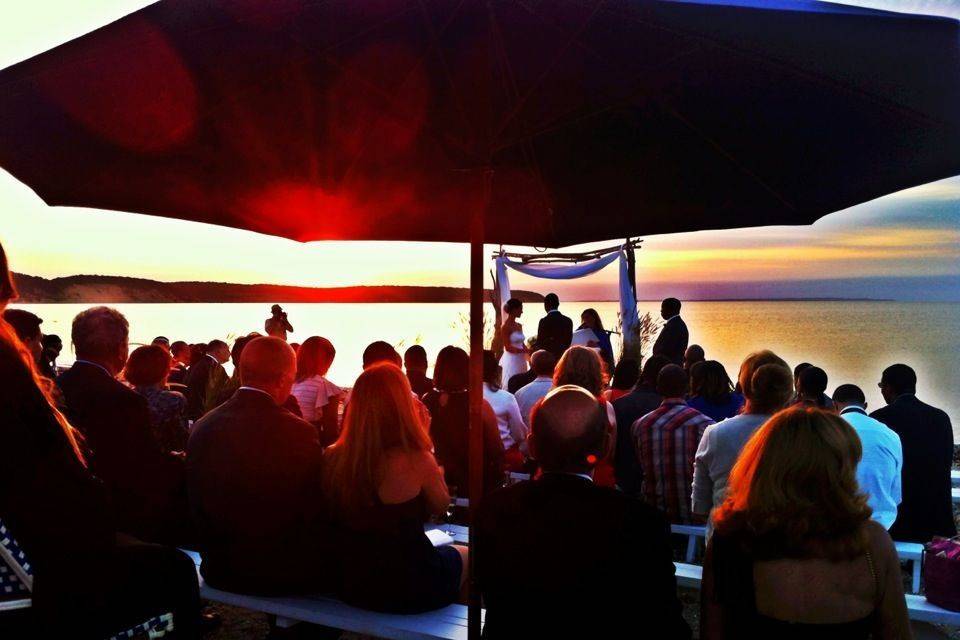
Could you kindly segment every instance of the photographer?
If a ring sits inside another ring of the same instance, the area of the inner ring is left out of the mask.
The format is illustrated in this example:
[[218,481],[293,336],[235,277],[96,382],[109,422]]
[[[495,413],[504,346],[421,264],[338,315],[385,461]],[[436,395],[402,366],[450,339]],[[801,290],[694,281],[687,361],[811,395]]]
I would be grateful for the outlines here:
[[279,338],[286,341],[288,332],[292,332],[294,330],[287,318],[287,313],[283,311],[280,305],[274,304],[271,309],[271,317],[265,321],[265,332],[270,336]]

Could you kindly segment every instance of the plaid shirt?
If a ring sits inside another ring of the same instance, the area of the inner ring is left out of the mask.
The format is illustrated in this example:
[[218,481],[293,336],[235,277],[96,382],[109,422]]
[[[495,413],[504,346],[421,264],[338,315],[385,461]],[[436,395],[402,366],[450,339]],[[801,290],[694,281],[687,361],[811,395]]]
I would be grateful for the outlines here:
[[632,426],[631,434],[638,453],[643,475],[642,494],[645,500],[665,513],[669,521],[676,524],[687,524],[691,522],[690,500],[695,456],[701,438],[707,426],[713,424],[713,420],[691,407],[680,398],[666,398],[660,407],[640,418]]

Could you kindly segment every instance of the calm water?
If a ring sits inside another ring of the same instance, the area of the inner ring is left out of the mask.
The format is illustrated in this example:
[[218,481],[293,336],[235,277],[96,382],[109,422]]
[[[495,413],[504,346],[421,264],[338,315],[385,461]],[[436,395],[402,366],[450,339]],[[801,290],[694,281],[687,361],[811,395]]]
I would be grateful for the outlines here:
[[[805,360],[823,367],[830,377],[830,391],[843,381],[862,386],[873,409],[883,405],[876,385],[884,366],[901,361],[915,367],[920,378],[918,396],[948,411],[957,434],[960,427],[960,403],[954,374],[960,369],[960,304],[865,302],[693,302],[684,304],[683,315],[690,329],[691,340],[704,346],[708,358],[722,361],[733,378],[743,357],[751,351],[771,347],[792,365]],[[284,304],[295,330],[290,339],[299,342],[311,335],[322,335],[332,340],[338,352],[329,377],[339,384],[350,385],[361,370],[361,354],[367,343],[380,338],[403,348],[418,343],[425,347],[431,359],[447,343],[466,347],[466,304]],[[219,338],[227,341],[252,331],[262,331],[269,304],[115,304],[131,322],[131,343],[147,343],[158,334],[194,343]],[[68,343],[72,316],[89,305],[57,304],[49,305],[20,305],[42,316],[44,333],[57,333]],[[615,327],[617,315],[616,303],[566,303],[561,309],[573,318],[589,305],[597,309],[607,327]],[[521,320],[531,336],[543,311],[541,305],[528,304]],[[656,313],[660,305],[654,302],[640,302],[641,310]],[[72,363],[73,355],[68,346],[59,362]]]

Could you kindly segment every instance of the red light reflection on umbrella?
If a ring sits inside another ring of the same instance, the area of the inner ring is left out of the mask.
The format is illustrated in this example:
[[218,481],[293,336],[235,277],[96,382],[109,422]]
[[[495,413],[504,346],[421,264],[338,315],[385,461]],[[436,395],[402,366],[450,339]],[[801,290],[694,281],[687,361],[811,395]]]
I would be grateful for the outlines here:
[[114,143],[135,151],[152,152],[164,151],[186,140],[193,132],[197,118],[198,97],[192,75],[162,32],[143,19],[131,19],[128,29],[107,31],[101,39],[82,39],[72,44],[74,64],[51,71],[40,72],[38,80],[40,88],[62,108],[90,131]]

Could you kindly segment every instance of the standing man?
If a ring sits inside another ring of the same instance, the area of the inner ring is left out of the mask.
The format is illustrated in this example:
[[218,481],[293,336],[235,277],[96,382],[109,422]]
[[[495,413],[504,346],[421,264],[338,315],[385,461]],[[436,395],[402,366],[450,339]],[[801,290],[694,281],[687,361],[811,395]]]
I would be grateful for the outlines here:
[[903,454],[902,481],[902,498],[896,520],[890,529],[890,534],[895,540],[926,543],[935,535],[951,537],[957,534],[952,511],[951,472],[954,444],[951,423],[946,413],[922,402],[916,396],[916,372],[906,364],[894,364],[883,371],[879,386],[887,406],[872,413],[871,417],[890,427],[900,438]]
[[547,315],[540,320],[538,327],[537,343],[539,349],[544,349],[551,352],[558,361],[571,344],[573,332],[573,323],[571,319],[559,312],[559,297],[554,293],[548,293],[544,299],[544,305]]
[[866,412],[867,403],[863,391],[854,384],[842,384],[834,391],[832,399],[840,414],[855,430],[861,441],[862,453],[856,475],[859,486],[867,495],[873,519],[889,530],[897,516],[897,508],[901,501],[901,476],[903,461],[903,452],[899,436],[884,424],[868,416]]
[[680,316],[681,302],[675,298],[667,298],[661,302],[661,315],[665,322],[652,349],[653,355],[663,355],[673,364],[682,366],[684,362],[684,357],[689,341],[689,333],[686,325]]
[[187,388],[187,419],[198,419],[215,406],[221,390],[230,379],[222,365],[230,360],[231,354],[229,346],[223,340],[213,340],[206,347],[204,356],[190,366],[185,381]]
[[265,321],[265,331],[268,336],[279,338],[287,342],[287,333],[295,331],[287,319],[287,313],[283,311],[279,304],[274,304],[271,309],[271,317]]

